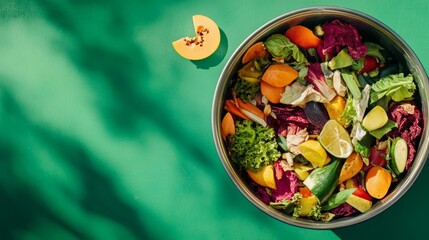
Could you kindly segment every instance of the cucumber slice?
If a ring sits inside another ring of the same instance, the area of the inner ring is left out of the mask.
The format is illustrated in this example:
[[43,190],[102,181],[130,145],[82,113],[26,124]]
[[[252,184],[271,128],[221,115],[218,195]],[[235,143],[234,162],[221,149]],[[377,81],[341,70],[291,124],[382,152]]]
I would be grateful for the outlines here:
[[334,191],[337,185],[343,162],[335,158],[331,163],[320,168],[314,169],[307,178],[303,182],[310,190],[319,200],[320,204],[322,204],[328,200],[328,199]]
[[407,143],[404,139],[400,137],[396,137],[393,142],[392,145],[390,152],[391,156],[391,167],[395,174],[399,175],[400,174],[404,171],[405,167],[408,157],[408,147]]

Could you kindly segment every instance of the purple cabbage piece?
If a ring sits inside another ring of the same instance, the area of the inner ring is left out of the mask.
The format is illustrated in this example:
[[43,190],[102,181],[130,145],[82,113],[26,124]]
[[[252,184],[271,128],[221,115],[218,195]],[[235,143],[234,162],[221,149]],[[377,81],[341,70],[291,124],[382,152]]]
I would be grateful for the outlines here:
[[250,184],[253,189],[256,196],[258,198],[266,204],[268,205],[271,201],[271,197],[268,193],[265,187],[263,187],[257,184],[252,181]]
[[422,115],[420,111],[414,104],[408,103],[403,103],[401,104],[397,104],[391,107],[388,114],[390,119],[396,122],[398,126],[390,135],[392,138],[399,137],[403,138],[407,142],[408,148],[408,157],[405,168],[407,170],[411,165],[414,159],[416,152],[416,148],[417,140],[420,136],[422,132]]
[[280,164],[280,161],[276,161],[275,163],[274,161],[274,166],[276,186],[276,190],[272,190],[272,198],[273,202],[279,202],[286,199],[292,199],[293,195],[299,190],[299,181],[296,175],[292,170],[288,170],[284,171],[284,170]]
[[321,131],[326,123],[330,118],[326,108],[323,104],[324,103],[309,101],[304,108],[304,111],[308,119],[312,124],[315,128]]
[[324,35],[322,52],[323,56],[327,55],[330,59],[339,53],[346,46],[349,54],[353,59],[358,60],[365,56],[367,51],[367,46],[363,45],[358,31],[356,27],[350,24],[344,23],[339,20],[334,20],[331,22],[321,25],[325,33]]
[[350,216],[358,212],[358,210],[354,208],[349,204],[348,203],[344,203],[331,210],[330,212],[336,215],[336,217],[337,217],[344,216],[342,217]]
[[336,93],[334,89],[330,86],[328,84],[323,73],[321,68],[320,63],[310,63],[308,67],[308,72],[306,76],[305,75],[305,80],[312,84],[313,85],[315,90],[319,92],[329,101],[331,101],[336,95]]
[[277,133],[286,136],[288,131],[292,130],[296,132],[306,128],[308,132],[313,134],[317,134],[318,132],[310,122],[307,117],[304,111],[301,107],[289,105],[284,105],[280,106],[272,105],[271,107],[273,111],[277,118],[277,119],[270,116],[266,118],[268,126],[272,127]]
[[286,199],[292,199],[293,195],[299,191],[299,181],[295,173],[291,170],[287,170],[285,171],[282,167],[280,163],[281,159],[273,163],[275,175],[276,189],[266,190],[269,188],[263,187],[252,181],[250,183],[251,188],[252,188],[255,195],[262,201],[266,204],[268,204],[271,202],[279,202]]
[[352,178],[357,187],[364,189],[362,188],[364,188],[363,183],[364,183],[364,179],[363,179],[361,174],[357,174]]

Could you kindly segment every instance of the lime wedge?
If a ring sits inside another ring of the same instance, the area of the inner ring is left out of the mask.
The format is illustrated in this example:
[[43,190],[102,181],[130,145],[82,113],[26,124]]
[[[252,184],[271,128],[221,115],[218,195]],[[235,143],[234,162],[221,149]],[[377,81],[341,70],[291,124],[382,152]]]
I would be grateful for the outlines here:
[[335,157],[340,158],[347,158],[353,152],[353,148],[351,142],[349,134],[339,122],[335,120],[329,120],[324,126],[318,138],[319,142],[325,149],[329,153]]

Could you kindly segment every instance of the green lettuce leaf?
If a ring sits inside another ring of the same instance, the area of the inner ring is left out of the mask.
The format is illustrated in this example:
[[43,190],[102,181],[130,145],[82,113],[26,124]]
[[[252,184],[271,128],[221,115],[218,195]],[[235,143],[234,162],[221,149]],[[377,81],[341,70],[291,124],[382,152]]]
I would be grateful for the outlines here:
[[348,126],[352,124],[357,118],[357,112],[354,105],[355,105],[354,102],[353,98],[350,93],[349,95],[348,93],[348,98],[346,99],[346,103],[345,108],[340,116],[340,120],[341,119],[345,118],[345,122],[346,126]]
[[372,85],[371,94],[371,104],[377,101],[385,96],[391,97],[392,100],[398,102],[408,98],[412,97],[416,89],[416,86],[413,80],[413,76],[411,75],[404,76],[403,72],[398,74],[392,74],[382,78]]
[[287,37],[281,34],[272,34],[264,43],[264,44],[268,51],[273,57],[278,58],[284,59],[288,61],[292,58],[297,62],[300,63],[304,63],[308,62],[306,58],[302,52],[300,50],[297,45],[293,44]]
[[229,137],[230,144],[227,148],[231,155],[231,160],[244,169],[250,169],[254,171],[258,171],[262,167],[271,163],[278,159],[282,154],[277,150],[278,146],[276,139],[276,135],[273,129],[269,127],[264,127],[250,120],[245,120],[242,122],[236,121],[236,133]]
[[360,85],[358,80],[354,72],[352,72],[347,69],[342,69],[341,71],[341,75],[348,88],[355,99],[360,99],[361,97]]

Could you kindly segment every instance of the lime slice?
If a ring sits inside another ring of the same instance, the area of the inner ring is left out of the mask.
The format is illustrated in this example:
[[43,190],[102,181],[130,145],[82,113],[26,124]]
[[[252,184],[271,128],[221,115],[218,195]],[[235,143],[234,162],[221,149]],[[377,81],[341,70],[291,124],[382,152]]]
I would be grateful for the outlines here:
[[340,158],[347,158],[353,152],[353,148],[351,142],[349,134],[336,120],[329,120],[324,126],[318,138],[319,142],[325,149],[328,152],[335,157]]

